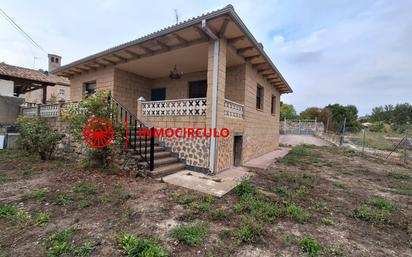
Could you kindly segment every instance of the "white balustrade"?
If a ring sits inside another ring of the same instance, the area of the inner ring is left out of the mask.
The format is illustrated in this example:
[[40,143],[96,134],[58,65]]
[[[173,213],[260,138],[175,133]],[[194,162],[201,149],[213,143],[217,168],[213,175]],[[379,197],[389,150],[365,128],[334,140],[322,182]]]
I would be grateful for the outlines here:
[[145,116],[206,116],[207,104],[206,98],[191,98],[189,99],[178,99],[174,100],[154,101],[146,101],[142,102],[142,115]]
[[22,108],[22,112],[23,116],[29,116],[31,117],[39,115],[41,117],[48,117],[46,118],[55,117],[59,117],[60,107],[61,104],[57,103],[57,104],[38,105],[34,107],[24,107]]
[[24,107],[23,106],[22,111],[23,116],[27,116],[32,117],[37,116],[37,114],[38,108],[36,107]]
[[232,118],[236,118],[243,119],[244,107],[244,105],[243,105],[227,99],[225,99],[224,102],[224,115]]

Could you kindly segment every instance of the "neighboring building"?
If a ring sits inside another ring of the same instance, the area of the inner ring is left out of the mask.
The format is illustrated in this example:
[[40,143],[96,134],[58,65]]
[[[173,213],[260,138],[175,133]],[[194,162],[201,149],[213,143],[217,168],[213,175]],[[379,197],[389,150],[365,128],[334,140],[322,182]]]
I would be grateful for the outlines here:
[[[94,93],[96,89],[108,89],[119,103],[137,116],[140,121],[148,126],[167,128],[230,128],[231,134],[227,139],[194,138],[184,138],[162,139],[164,145],[185,162],[188,168],[215,173],[240,164],[278,148],[279,135],[280,95],[293,92],[289,86],[263,49],[246,27],[231,5],[221,9],[183,22],[135,40],[87,57],[56,69],[54,74],[71,78],[71,100],[76,101]],[[170,164],[165,158],[156,163]]]
[[[0,65],[0,95],[12,96],[24,98],[26,103],[50,103],[60,101],[66,101],[70,100],[70,82],[67,78],[51,74],[46,71],[36,70],[10,65],[3,62]],[[54,55],[49,55],[49,70],[52,70],[60,66],[61,57]]]

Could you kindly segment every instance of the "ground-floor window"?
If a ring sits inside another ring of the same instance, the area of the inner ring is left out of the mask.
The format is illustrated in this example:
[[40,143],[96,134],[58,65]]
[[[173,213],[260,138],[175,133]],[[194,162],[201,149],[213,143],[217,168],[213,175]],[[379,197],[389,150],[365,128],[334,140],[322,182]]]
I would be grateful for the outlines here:
[[166,88],[156,88],[151,90],[151,101],[161,101],[166,100]]
[[85,97],[90,96],[95,94],[96,90],[96,81],[91,81],[93,82],[88,82],[84,84],[85,92]]

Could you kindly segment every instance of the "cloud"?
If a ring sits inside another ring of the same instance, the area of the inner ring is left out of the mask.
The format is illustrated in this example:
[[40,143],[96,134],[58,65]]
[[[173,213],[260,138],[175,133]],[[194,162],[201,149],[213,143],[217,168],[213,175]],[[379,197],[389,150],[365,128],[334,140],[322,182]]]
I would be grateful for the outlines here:
[[[235,9],[257,40],[263,43],[266,51],[294,90],[293,94],[282,96],[282,100],[294,104],[300,112],[308,106],[317,106],[322,107],[330,103],[354,104],[359,107],[361,115],[367,113],[376,105],[410,101],[412,94],[412,47],[410,47],[412,40],[412,1],[367,0],[359,1],[353,0],[331,1],[314,0],[309,3],[301,0],[287,1],[262,0],[258,2],[254,1],[237,1],[234,5]],[[35,3],[28,0],[17,1],[4,0],[1,5],[46,51],[63,55],[63,63],[67,63],[108,48],[137,38],[175,23],[174,9],[178,9],[181,21],[227,5],[230,1],[196,1],[190,2],[181,0],[154,2],[150,5],[145,1],[126,0],[119,3],[113,0],[72,1],[64,5],[52,0],[41,0]],[[0,18],[0,61],[33,68],[33,56],[42,56],[36,63],[36,68],[47,68],[47,56],[31,45],[4,20]]]

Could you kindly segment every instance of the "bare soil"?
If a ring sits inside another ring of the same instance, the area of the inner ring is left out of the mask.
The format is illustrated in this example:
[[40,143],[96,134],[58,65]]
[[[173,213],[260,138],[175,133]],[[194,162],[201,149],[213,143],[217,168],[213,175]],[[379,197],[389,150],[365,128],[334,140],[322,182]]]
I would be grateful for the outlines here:
[[[301,207],[308,218],[303,222],[284,215],[279,215],[269,222],[262,222],[265,231],[250,243],[241,242],[237,236],[242,220],[249,217],[250,213],[236,211],[235,206],[242,198],[233,191],[221,198],[213,198],[213,202],[203,208],[196,207],[193,203],[204,203],[207,196],[203,194],[150,179],[128,177],[116,170],[82,170],[73,161],[57,160],[43,162],[34,156],[21,152],[0,151],[0,207],[14,206],[34,217],[37,213],[46,212],[50,215],[49,221],[42,225],[36,225],[31,222],[0,217],[0,256],[46,256],[46,241],[56,228],[63,229],[71,226],[75,228],[73,242],[77,245],[89,240],[96,247],[91,256],[123,256],[117,241],[119,236],[124,233],[134,234],[141,238],[158,238],[171,256],[296,256],[309,255],[299,243],[302,238],[309,237],[317,241],[321,248],[320,252],[311,254],[314,256],[412,256],[412,170],[404,166],[366,157],[332,147],[312,147],[304,146],[294,151],[267,170],[253,170],[256,175],[249,181],[264,195],[265,201],[283,206],[294,204]],[[170,230],[182,224],[201,222],[208,223],[208,233],[200,245],[190,246],[177,242],[170,234]],[[375,199],[383,199],[397,206],[395,210],[386,212],[381,221],[353,216],[353,209],[364,205],[373,210],[369,203]],[[219,208],[225,213],[225,218],[217,219],[211,214]],[[96,189],[85,192],[77,190],[81,184],[91,185]],[[183,203],[177,199],[177,195],[190,198],[192,203]],[[45,192],[43,197],[33,196],[35,191]],[[332,220],[332,224],[325,225],[324,218]]]

